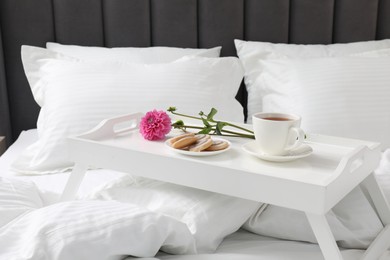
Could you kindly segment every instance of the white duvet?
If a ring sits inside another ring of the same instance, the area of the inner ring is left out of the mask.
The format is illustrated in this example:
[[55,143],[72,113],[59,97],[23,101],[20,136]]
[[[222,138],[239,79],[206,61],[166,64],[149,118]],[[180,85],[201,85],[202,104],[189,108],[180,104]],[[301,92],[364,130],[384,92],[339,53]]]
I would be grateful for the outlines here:
[[[140,257],[148,257],[153,256],[160,250],[170,253],[177,254],[196,253],[195,242],[191,233],[185,224],[174,219],[132,204],[113,201],[74,201],[58,203],[46,207],[34,208],[41,204],[36,196],[38,192],[33,184],[16,180],[1,178],[0,183],[0,220],[3,225],[0,228],[0,259],[14,260],[25,259],[48,260],[119,259],[129,255]],[[9,202],[23,199],[16,205]],[[28,187],[21,190],[14,189],[21,186]]]
[[[96,252],[95,258],[89,255],[87,259],[116,259],[124,255],[142,256],[143,257],[152,256],[160,249],[166,252],[176,254],[205,253],[214,252],[225,237],[238,230],[261,203],[151,180],[107,170],[96,170],[88,172],[82,188],[82,198],[87,200],[63,203],[55,203],[65,184],[69,173],[41,176],[13,176],[7,167],[17,153],[22,150],[21,142],[30,141],[35,132],[27,131],[19,139],[0,160],[0,171],[5,178],[0,179],[0,205],[9,205],[0,208],[0,223],[5,224],[0,229],[0,260],[3,253],[6,260],[9,254],[28,254],[18,259],[66,259],[67,254],[72,255],[72,259],[81,259],[85,250]],[[113,194],[124,195],[122,202],[112,199]],[[9,217],[2,219],[6,210]],[[22,208],[14,207],[22,202]],[[24,185],[27,189],[18,189]],[[41,250],[46,252],[43,257]],[[27,242],[23,237],[29,237]],[[98,253],[103,249],[104,253]]]
[[[153,257],[159,249],[172,254],[199,254],[199,242],[210,236],[209,241],[202,246],[214,243],[215,248],[226,235],[235,231],[259,205],[253,202],[245,203],[241,200],[219,195],[193,193],[190,189],[182,192],[180,188],[157,182],[150,182],[144,179],[130,178],[126,175],[113,172],[97,171],[89,172],[82,188],[83,197],[99,199],[94,201],[89,200],[52,204],[62,190],[68,175],[64,174],[48,176],[11,177],[6,167],[13,155],[9,152],[17,150],[18,141],[5,156],[0,158],[0,177],[0,192],[0,259],[76,259],[121,259],[127,255],[139,257]],[[388,198],[390,198],[390,151],[386,151],[377,172],[378,180]],[[174,208],[177,202],[169,203],[169,192],[185,194],[189,199],[181,200],[183,204]],[[157,192],[150,193],[147,201],[141,201],[136,196],[148,192],[149,187]],[[229,216],[222,210],[226,207],[237,208],[238,215]],[[191,207],[201,200],[209,206],[201,208]],[[120,198],[121,202],[99,200],[100,199]],[[265,256],[271,257],[268,251],[265,247]],[[267,223],[262,219],[260,213],[259,222]],[[125,189],[132,186],[132,190]],[[159,195],[166,194],[165,198]],[[217,204],[206,203],[211,201]]]

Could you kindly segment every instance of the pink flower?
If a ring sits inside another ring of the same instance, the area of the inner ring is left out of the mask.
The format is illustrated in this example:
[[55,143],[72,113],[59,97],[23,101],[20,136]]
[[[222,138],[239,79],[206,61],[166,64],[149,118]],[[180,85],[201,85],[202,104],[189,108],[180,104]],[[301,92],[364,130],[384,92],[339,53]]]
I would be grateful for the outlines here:
[[158,111],[155,109],[152,111],[147,112],[145,116],[141,119],[140,126],[140,132],[145,139],[150,140],[159,140],[164,139],[165,135],[169,133],[171,129],[171,120],[167,113],[163,111]]

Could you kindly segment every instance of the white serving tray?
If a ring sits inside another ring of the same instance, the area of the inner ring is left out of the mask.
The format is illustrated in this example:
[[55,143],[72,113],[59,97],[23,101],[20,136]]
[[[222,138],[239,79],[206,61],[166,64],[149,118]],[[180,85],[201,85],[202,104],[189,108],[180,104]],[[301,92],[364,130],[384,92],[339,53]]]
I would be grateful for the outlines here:
[[[232,145],[230,150],[220,155],[208,157],[196,158],[178,154],[170,150],[164,145],[164,141],[148,141],[143,139],[138,130],[138,122],[142,114],[137,114],[104,121],[97,127],[88,133],[69,139],[71,153],[70,160],[77,162],[81,161],[91,166],[111,169],[128,172],[150,178],[253,200],[261,201],[280,206],[318,213],[326,212],[355,187],[376,167],[380,159],[380,151],[378,143],[317,135],[308,135],[307,143],[315,150],[311,156],[293,162],[277,163],[263,161],[247,154],[242,151],[241,146],[251,139],[237,138],[228,138]],[[116,124],[133,121],[129,128],[114,131]]]
[[[380,158],[380,147],[378,143],[319,135],[309,134],[306,141],[315,151],[308,157],[290,162],[277,163],[264,161],[247,154],[240,147],[250,139],[230,138],[231,149],[218,155],[207,157],[193,157],[179,154],[166,147],[163,141],[148,141],[143,139],[139,132],[138,126],[142,113],[137,113],[105,120],[90,132],[69,139],[69,158],[76,163],[62,196],[62,200],[74,199],[88,166],[107,168],[158,180],[271,204],[288,208],[304,211],[315,234],[326,260],[342,260],[341,255],[324,215],[353,189],[359,185],[366,189],[371,198],[385,227],[367,250],[363,259],[377,259],[390,245],[390,212],[388,204],[379,187],[372,172],[378,165]],[[123,127],[124,122],[127,126]]]

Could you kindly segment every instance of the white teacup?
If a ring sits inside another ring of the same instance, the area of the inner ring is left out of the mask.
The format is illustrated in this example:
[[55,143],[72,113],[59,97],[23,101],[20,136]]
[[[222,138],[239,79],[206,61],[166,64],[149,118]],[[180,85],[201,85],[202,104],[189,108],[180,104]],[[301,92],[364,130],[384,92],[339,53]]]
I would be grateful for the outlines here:
[[256,142],[260,152],[270,155],[286,155],[290,151],[300,146],[304,140],[304,133],[300,126],[301,118],[296,115],[280,113],[257,113],[252,116],[253,128]]

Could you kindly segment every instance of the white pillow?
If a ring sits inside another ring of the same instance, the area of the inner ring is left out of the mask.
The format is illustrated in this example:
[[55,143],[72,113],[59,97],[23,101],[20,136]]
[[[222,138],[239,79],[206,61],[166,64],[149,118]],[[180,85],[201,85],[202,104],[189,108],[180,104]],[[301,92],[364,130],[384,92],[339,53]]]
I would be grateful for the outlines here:
[[264,111],[294,113],[302,116],[302,128],[308,132],[381,142],[383,148],[390,148],[390,57],[378,57],[374,58],[358,57],[339,57],[337,58],[326,58],[299,60],[278,60],[258,61],[267,73],[263,73],[261,80],[261,96]]
[[232,197],[187,187],[147,179],[128,175],[108,185],[90,197],[97,199],[113,200],[135,204],[174,218],[186,224],[194,236],[198,253],[205,253],[214,252],[219,245],[226,236],[238,230],[241,226],[262,203]]
[[[390,147],[390,72],[390,57],[336,57],[332,58],[299,59],[291,60],[283,59],[259,61],[264,71],[261,77],[261,89],[264,111],[280,111],[302,115],[302,126],[307,132],[312,132],[381,142],[384,147]],[[356,248],[366,248],[382,228],[382,224],[360,189],[356,189],[339,203],[327,216],[336,239],[341,247]],[[259,217],[255,216],[245,224],[245,228],[258,234],[286,239],[301,240],[311,242],[316,242],[305,215],[299,212],[270,205]]]
[[0,259],[76,260],[92,259],[97,260],[119,260],[129,255],[140,257],[153,257],[159,249],[172,254],[192,254],[196,253],[194,240],[186,225],[169,217],[154,213],[138,206],[112,201],[72,201],[55,204],[32,211],[16,219],[0,229],[0,242],[1,246]]
[[248,123],[250,123],[252,119],[252,115],[257,112],[263,111],[262,100],[262,88],[260,77],[264,71],[266,73],[268,72],[257,63],[261,60],[278,59],[305,59],[325,57],[336,57],[356,55],[360,53],[367,52],[364,56],[377,56],[378,54],[371,54],[368,52],[372,51],[386,49],[390,48],[390,40],[372,41],[342,44],[322,45],[305,45],[283,44],[277,44],[262,42],[255,42],[235,40],[235,44],[238,55],[243,64],[245,71],[245,82],[248,93]]
[[40,174],[64,171],[73,165],[67,159],[66,140],[68,136],[76,135],[88,130],[97,125],[103,119],[127,113],[146,112],[155,109],[165,110],[170,106],[176,106],[181,112],[195,115],[201,111],[207,111],[214,107],[219,110],[219,117],[225,120],[243,122],[243,108],[235,98],[243,75],[243,69],[238,59],[233,57],[221,58],[184,58],[171,63],[163,64],[135,64],[111,61],[99,62],[88,62],[75,59],[63,58],[46,49],[24,46],[22,50],[22,59],[31,88],[37,102],[42,105],[37,124],[39,140],[25,150],[19,158],[12,165],[15,170],[22,173]]
[[47,49],[69,56],[91,61],[96,61],[113,60],[137,63],[145,63],[149,64],[158,63],[167,63],[188,55],[214,58],[220,56],[221,47],[216,47],[208,49],[175,48],[173,47],[149,47],[145,48],[125,47],[112,48],[96,47],[90,47],[71,45],[64,45],[57,43],[48,42],[46,45]]
[[[384,136],[386,124],[367,115],[371,111],[376,110],[380,114],[385,116],[389,108],[385,102],[378,103],[374,100],[390,90],[384,87],[387,80],[383,78],[377,78],[375,73],[385,75],[386,68],[376,63],[375,68],[380,67],[373,75],[369,73],[374,70],[370,64],[376,62],[367,57],[382,57],[389,55],[390,40],[327,45],[306,45],[278,44],[255,42],[247,42],[235,40],[236,49],[245,69],[245,81],[248,92],[248,122],[251,122],[251,114],[261,111],[279,111],[292,112],[302,115],[302,125],[305,130],[322,133],[373,140],[388,141],[389,137]],[[376,235],[382,226],[366,199],[361,193],[360,189],[356,189],[335,207],[327,216],[336,239],[342,247],[365,248]],[[304,215],[297,211],[269,205],[266,210],[253,215],[245,225],[246,229],[258,234],[280,238],[306,241],[316,243],[314,235]],[[378,128],[370,127],[363,120],[376,121]],[[352,117],[356,120],[351,126],[343,121]],[[372,78],[378,91],[370,91]],[[366,57],[359,59],[348,58],[349,56]],[[362,111],[361,117],[355,117]],[[383,133],[379,138],[378,132]],[[382,99],[390,96],[386,94]],[[362,126],[356,128],[357,123]]]
[[33,182],[25,181],[9,178],[4,178],[0,177],[0,228],[19,216],[25,213],[43,206],[43,203],[40,196],[37,188]]
[[[367,248],[383,228],[383,226],[375,211],[367,200],[360,188],[356,188],[349,194],[331,210],[326,215],[327,220],[331,228],[333,234],[339,246],[346,248],[361,249]],[[259,214],[253,214],[249,220],[244,224],[243,228],[251,232],[261,235],[290,240],[307,241],[305,242],[317,243],[315,236],[304,213],[300,211],[269,205]]]

